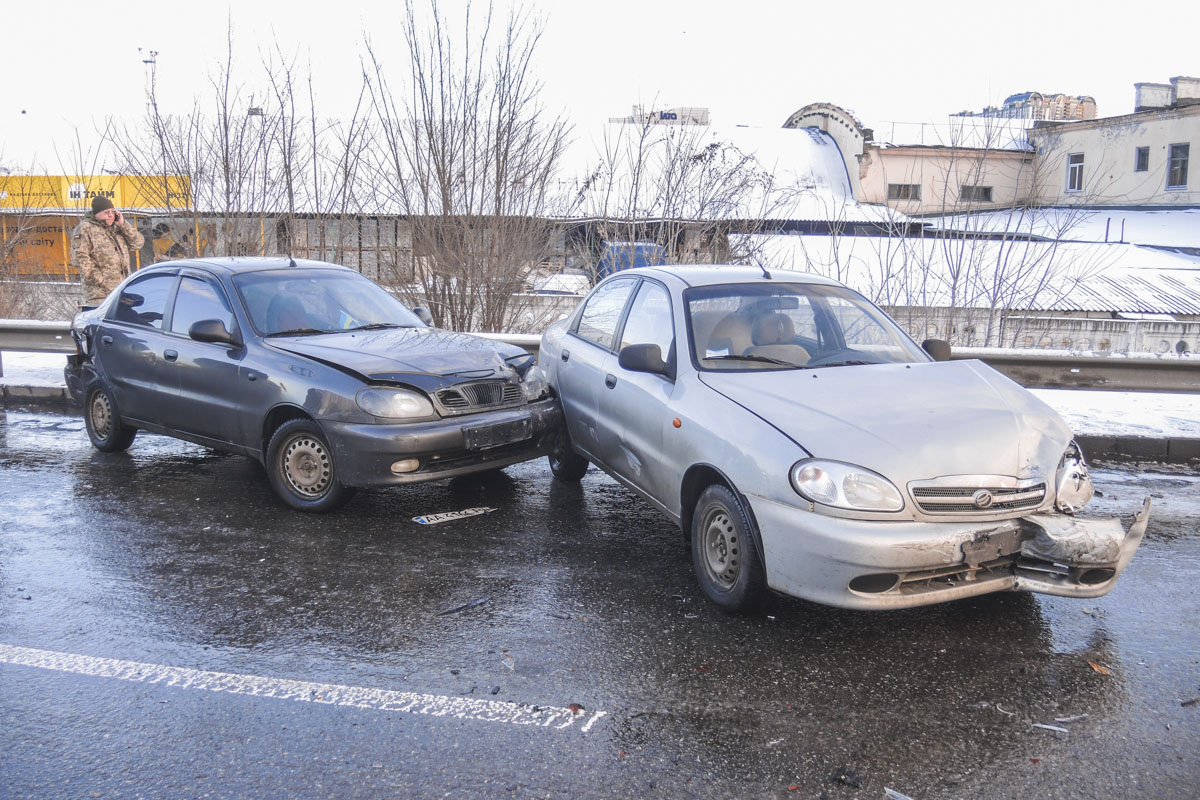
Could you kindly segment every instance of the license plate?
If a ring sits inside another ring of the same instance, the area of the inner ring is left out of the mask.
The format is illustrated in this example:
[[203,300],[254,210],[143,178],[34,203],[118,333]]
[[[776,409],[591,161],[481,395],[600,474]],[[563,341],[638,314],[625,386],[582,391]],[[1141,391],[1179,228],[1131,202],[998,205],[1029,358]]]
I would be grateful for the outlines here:
[[470,450],[480,450],[500,446],[527,439],[532,436],[532,428],[530,419],[524,418],[518,420],[482,426],[469,427],[463,428],[466,447]]
[[976,535],[972,541],[962,543],[962,549],[965,563],[976,565],[1018,552],[1020,550],[1023,538],[1020,529],[1010,529],[985,532]]

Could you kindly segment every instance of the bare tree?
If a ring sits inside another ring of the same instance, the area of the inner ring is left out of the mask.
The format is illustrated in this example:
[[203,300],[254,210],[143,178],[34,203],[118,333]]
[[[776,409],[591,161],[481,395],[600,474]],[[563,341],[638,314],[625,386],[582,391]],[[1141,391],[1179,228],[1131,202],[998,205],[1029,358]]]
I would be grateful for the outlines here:
[[400,32],[406,46],[402,74],[409,76],[406,91],[396,91],[376,44],[367,41],[370,98],[381,146],[372,151],[371,175],[382,207],[404,216],[407,236],[398,237],[391,254],[391,281],[413,302],[428,303],[438,324],[458,329],[504,330],[526,312],[521,293],[528,274],[550,257],[552,237],[550,187],[569,131],[565,118],[546,113],[539,100],[541,85],[531,72],[532,60],[542,33],[542,24],[523,8],[514,9],[503,22],[496,19],[490,4],[478,20],[468,5],[459,37],[453,36],[436,2],[423,14],[408,0],[405,4]]

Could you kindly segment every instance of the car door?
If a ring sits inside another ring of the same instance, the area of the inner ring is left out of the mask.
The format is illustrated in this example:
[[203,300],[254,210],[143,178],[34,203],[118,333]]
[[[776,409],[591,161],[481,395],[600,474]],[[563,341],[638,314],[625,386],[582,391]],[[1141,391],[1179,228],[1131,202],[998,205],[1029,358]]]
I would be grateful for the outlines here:
[[166,272],[155,272],[127,283],[99,329],[98,354],[99,366],[115,396],[120,413],[125,417],[158,424],[161,411],[167,403],[173,391],[173,378],[163,375],[164,357],[170,338],[162,329],[166,312],[177,278],[177,270]]
[[675,333],[671,299],[668,290],[659,282],[647,279],[638,288],[622,326],[617,353],[606,359],[604,389],[598,401],[600,420],[617,427],[618,435],[601,440],[601,457],[611,470],[654,498],[666,503],[669,494],[678,492],[679,481],[672,460],[666,457],[663,446],[664,433],[674,416],[671,409],[675,385],[671,377],[623,369],[618,364],[620,348],[636,344],[653,344],[658,346],[664,360],[673,365],[675,358]]
[[568,431],[577,448],[591,456],[599,458],[602,438],[619,436],[620,430],[612,428],[611,417],[604,425],[599,418],[598,399],[603,390],[608,362],[612,356],[616,333],[629,299],[637,283],[638,278],[617,278],[603,283],[589,296],[574,326],[564,341],[557,370],[559,394],[564,408]]
[[164,407],[164,424],[173,429],[220,442],[241,442],[245,437],[245,421],[241,413],[239,373],[247,350],[244,346],[194,341],[187,333],[196,321],[218,319],[231,333],[240,329],[224,289],[216,280],[202,273],[186,271],[181,275],[169,322],[171,341],[164,355],[164,372],[173,380],[173,394]]

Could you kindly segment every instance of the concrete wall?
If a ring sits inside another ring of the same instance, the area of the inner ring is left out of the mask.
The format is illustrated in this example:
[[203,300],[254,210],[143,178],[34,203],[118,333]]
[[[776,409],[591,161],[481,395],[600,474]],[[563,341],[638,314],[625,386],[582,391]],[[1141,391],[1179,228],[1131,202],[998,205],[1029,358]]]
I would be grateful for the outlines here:
[[[1182,108],[1141,113],[1032,129],[1028,134],[1037,149],[1037,175],[1033,195],[1035,203],[1050,205],[1110,205],[1167,206],[1200,205],[1200,104]],[[1187,187],[1180,189],[1166,189],[1169,145],[1190,143]],[[1083,191],[1067,191],[1068,155],[1084,154]],[[1149,147],[1149,170],[1134,172],[1136,150],[1140,147]]]

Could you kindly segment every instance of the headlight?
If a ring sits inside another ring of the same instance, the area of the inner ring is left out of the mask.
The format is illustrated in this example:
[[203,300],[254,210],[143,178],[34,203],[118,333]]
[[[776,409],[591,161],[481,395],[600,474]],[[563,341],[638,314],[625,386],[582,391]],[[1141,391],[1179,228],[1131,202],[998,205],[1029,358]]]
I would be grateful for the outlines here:
[[1073,514],[1084,506],[1093,496],[1094,490],[1083,454],[1077,444],[1073,440],[1062,456],[1057,471],[1055,485],[1055,505],[1062,512]]
[[895,512],[903,509],[904,501],[898,489],[885,477],[861,467],[835,461],[807,460],[796,463],[790,471],[791,482],[796,492],[809,501],[850,510]]
[[362,410],[374,416],[392,419],[426,418],[434,416],[434,410],[431,401],[422,393],[408,389],[379,387],[363,389],[356,395],[356,402]]
[[525,374],[521,384],[525,399],[529,402],[539,400],[549,392],[549,384],[544,371],[540,366],[532,366]]

